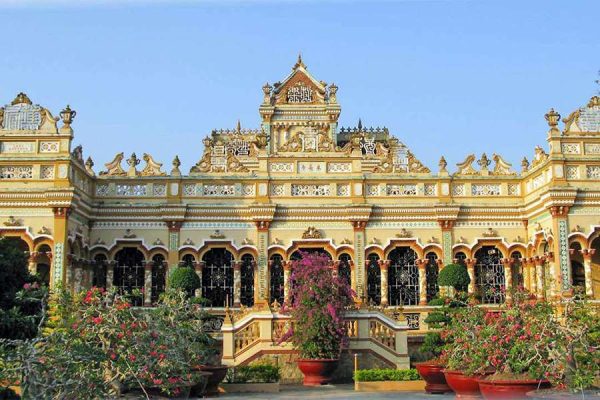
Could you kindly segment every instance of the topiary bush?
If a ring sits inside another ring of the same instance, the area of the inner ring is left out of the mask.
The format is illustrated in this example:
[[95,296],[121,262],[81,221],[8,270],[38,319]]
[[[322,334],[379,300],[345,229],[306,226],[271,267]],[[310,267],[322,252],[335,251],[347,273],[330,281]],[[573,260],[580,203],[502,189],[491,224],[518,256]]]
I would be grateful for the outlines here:
[[382,381],[413,381],[421,379],[416,369],[398,370],[400,369],[366,369],[364,370],[359,370],[354,373],[354,380],[359,382]]
[[169,287],[175,289],[183,290],[191,296],[193,295],[195,290],[201,288],[201,283],[199,277],[193,269],[189,267],[175,267],[169,277]]
[[448,264],[439,272],[438,279],[438,286],[446,286],[453,287],[457,292],[466,291],[470,282],[470,278],[466,266],[459,264]]

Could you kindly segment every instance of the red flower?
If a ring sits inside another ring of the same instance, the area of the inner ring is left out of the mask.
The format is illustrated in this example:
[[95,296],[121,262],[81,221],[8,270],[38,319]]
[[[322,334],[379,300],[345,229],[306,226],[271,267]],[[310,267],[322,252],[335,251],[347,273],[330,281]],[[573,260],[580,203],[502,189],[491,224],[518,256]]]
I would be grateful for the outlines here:
[[114,360],[112,361],[116,360],[117,356],[114,352],[111,352],[109,356],[111,360]]
[[98,317],[96,317],[92,318],[93,323],[97,325],[101,323],[103,320],[104,319],[100,316]]
[[162,385],[163,381],[160,379],[153,379],[153,383],[156,385]]
[[129,357],[130,361],[135,362],[136,360],[136,356],[133,354],[129,355]]
[[169,377],[168,379],[169,383],[174,384],[178,382],[179,380],[179,378],[175,377]]

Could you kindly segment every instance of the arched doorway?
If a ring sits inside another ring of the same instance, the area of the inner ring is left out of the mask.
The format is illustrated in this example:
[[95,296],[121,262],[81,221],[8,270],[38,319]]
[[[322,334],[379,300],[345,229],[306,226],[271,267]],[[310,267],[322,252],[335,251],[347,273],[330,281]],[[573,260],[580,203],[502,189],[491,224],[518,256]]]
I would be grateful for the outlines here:
[[105,254],[100,253],[94,256],[92,263],[92,286],[100,288],[106,288],[107,280],[107,258]]
[[426,253],[426,257],[427,262],[425,270],[426,274],[426,286],[427,302],[435,298],[439,295],[438,276],[439,273],[438,258],[437,254],[433,252]]
[[338,264],[338,268],[337,272],[339,277],[345,281],[349,285],[351,285],[351,268],[350,264],[351,262],[351,258],[349,254],[345,253],[339,256],[338,259],[339,263]]
[[275,254],[270,257],[269,286],[270,290],[269,300],[269,304],[276,302],[283,305],[284,299],[284,281],[283,258],[280,254]]
[[49,245],[43,244],[37,249],[36,266],[36,274],[42,283],[43,282],[46,286],[49,286],[50,280],[50,264],[51,264],[49,255],[51,254],[51,249]]
[[166,266],[165,257],[161,254],[155,254],[152,258],[152,270],[151,303],[154,304],[159,300],[160,295],[165,291],[166,275]]
[[504,290],[505,286],[504,266],[502,262],[503,254],[494,246],[483,246],[474,254],[477,261],[475,268],[475,278],[476,292],[481,298],[482,304],[499,304],[504,302],[505,296]]
[[523,268],[521,260],[522,256],[521,252],[517,251],[512,251],[511,256],[513,262],[511,266],[511,271],[512,289],[522,288],[524,285]]
[[244,254],[241,258],[241,263],[240,272],[241,278],[240,299],[240,303],[244,306],[250,307],[254,305],[254,257],[250,254]]
[[[144,287],[144,256],[141,251],[134,247],[126,247],[116,253],[115,257],[116,265],[114,271],[114,285],[121,294],[130,294],[135,290],[142,290]],[[143,306],[143,296],[139,296],[131,296],[131,301],[134,306]]]
[[215,307],[223,307],[227,304],[230,307],[233,303],[233,254],[224,248],[214,248],[207,251],[202,258],[205,263],[202,274],[202,289],[203,297],[209,300],[211,305]]
[[378,254],[374,253],[370,253],[367,257],[368,262],[367,271],[367,302],[377,305],[381,305],[381,270],[379,264],[380,258]]
[[390,263],[388,275],[388,298],[390,306],[405,305],[418,305],[419,301],[419,272],[416,264],[417,256],[416,252],[409,247],[397,247],[391,251],[388,257]]

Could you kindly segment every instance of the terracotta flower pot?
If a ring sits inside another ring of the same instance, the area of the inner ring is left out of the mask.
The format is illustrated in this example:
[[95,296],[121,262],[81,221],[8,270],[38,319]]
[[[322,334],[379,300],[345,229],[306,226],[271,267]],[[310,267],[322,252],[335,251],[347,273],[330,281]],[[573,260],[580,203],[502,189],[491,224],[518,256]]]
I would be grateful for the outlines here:
[[[224,379],[227,373],[229,366],[219,365],[201,365],[197,368],[201,371],[206,372],[212,373],[207,378],[206,386],[204,390],[204,394],[210,396],[218,396],[219,390],[219,385]],[[192,394],[199,395],[197,391],[203,389],[196,385],[192,390]]]
[[484,399],[510,399],[527,399],[526,393],[537,389],[549,388],[552,385],[546,380],[524,379],[494,379],[490,377],[478,379],[479,387]]
[[333,372],[334,372],[337,367],[339,359],[298,359],[297,362],[299,368],[304,376],[303,384],[306,386],[316,386],[330,383]]
[[440,394],[453,391],[448,385],[443,372],[444,367],[434,362],[420,362],[414,364],[419,374],[426,382],[425,390],[427,393]]
[[448,385],[455,392],[456,398],[469,399],[477,399],[481,398],[481,393],[479,387],[478,379],[485,377],[485,375],[480,375],[468,376],[459,371],[444,370],[444,374]]

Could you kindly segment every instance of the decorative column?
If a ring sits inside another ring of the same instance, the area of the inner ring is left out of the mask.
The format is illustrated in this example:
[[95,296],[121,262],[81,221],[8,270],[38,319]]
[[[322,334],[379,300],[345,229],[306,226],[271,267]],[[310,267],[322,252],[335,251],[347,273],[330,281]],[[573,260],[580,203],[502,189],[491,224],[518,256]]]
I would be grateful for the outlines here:
[[418,259],[415,261],[418,268],[419,276],[419,305],[427,305],[427,290],[426,271],[426,267],[428,260]]
[[583,257],[584,261],[585,285],[585,292],[586,296],[593,296],[592,268],[591,264],[592,262],[592,258],[595,253],[596,249],[582,249],[580,251]]
[[549,292],[551,298],[553,298],[560,295],[561,290],[557,273],[561,272],[556,268],[555,263],[555,258],[553,252],[544,252],[545,263],[542,267],[542,276],[545,280],[545,273],[544,269],[547,268],[549,269],[550,278],[550,282],[547,283]]
[[51,269],[50,289],[54,289],[58,285],[64,285],[66,282],[66,274],[67,266],[65,254],[68,233],[67,229],[68,217],[71,211],[71,207],[53,207],[54,219],[54,223],[53,236],[54,240],[53,263]]
[[568,221],[569,206],[553,206],[549,208],[549,210],[552,216],[553,230],[556,234],[555,235],[553,250],[556,258],[555,267],[555,273],[557,284],[561,291],[566,291],[570,289],[572,285],[571,266],[569,254],[568,236],[569,232]]
[[29,254],[28,261],[28,269],[30,274],[35,274],[36,272],[36,260],[38,253],[36,252],[32,252]]
[[530,292],[534,294],[537,292],[537,282],[536,273],[535,262],[534,257],[529,257],[527,260],[527,265],[529,288]]
[[512,267],[514,263],[514,258],[503,258],[502,261],[504,269],[505,283],[505,295],[506,301],[510,301],[512,298]]
[[202,275],[203,269],[205,265],[205,261],[197,261],[199,262],[194,262],[194,268],[197,276],[198,276],[200,283],[200,287],[197,291],[196,296],[198,297],[202,297]]
[[72,284],[74,292],[77,293],[81,291],[82,287],[82,281],[83,277],[82,270],[82,260],[78,259],[73,261],[72,265],[73,271],[73,280]]
[[535,279],[537,291],[536,292],[536,298],[541,299],[545,297],[544,288],[544,269],[543,271],[545,261],[545,257],[541,256],[535,256],[533,258],[535,265]]
[[388,260],[379,260],[378,262],[380,269],[381,275],[381,279],[380,292],[381,300],[380,304],[384,307],[388,305],[388,272],[390,261]]
[[269,229],[271,221],[267,220],[255,221],[257,229],[257,248],[258,254],[256,272],[258,286],[255,286],[254,296],[255,294],[255,305],[263,305],[268,306],[269,301],[268,280],[268,253],[269,233]]
[[[180,230],[184,221],[167,221],[168,233],[168,266],[177,266],[179,262]],[[166,272],[168,274],[168,267]]]
[[356,291],[357,300],[360,304],[367,296],[366,289],[366,272],[365,251],[365,230],[367,221],[361,220],[359,221],[351,221],[354,233],[354,255],[353,259],[355,267],[352,271],[355,273],[351,280],[352,288]]
[[152,277],[152,271],[153,261],[147,261],[149,262],[143,261],[144,269],[144,292],[143,294],[144,306],[151,306]]
[[233,307],[240,307],[241,301],[241,261],[234,261],[233,264]]
[[467,267],[468,274],[470,279],[470,282],[468,286],[468,294],[474,294],[475,292],[476,287],[475,280],[475,266],[477,262],[478,261],[474,258],[470,258],[465,260]]
[[108,262],[107,260],[107,265],[106,286],[106,290],[111,290],[114,284],[114,267],[116,263],[117,262],[113,260],[109,260]]
[[440,226],[442,231],[442,239],[443,261],[443,265],[447,265],[452,263],[453,261],[452,246],[453,236],[452,234],[455,221],[453,220],[437,220]]
[[289,261],[283,261],[284,279],[284,302],[288,303],[290,291],[289,288],[289,281],[291,269],[291,262]]
[[522,269],[523,281],[523,288],[528,291],[531,291],[530,286],[529,262],[529,260],[527,257],[524,257],[520,259]]

